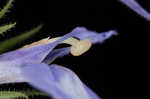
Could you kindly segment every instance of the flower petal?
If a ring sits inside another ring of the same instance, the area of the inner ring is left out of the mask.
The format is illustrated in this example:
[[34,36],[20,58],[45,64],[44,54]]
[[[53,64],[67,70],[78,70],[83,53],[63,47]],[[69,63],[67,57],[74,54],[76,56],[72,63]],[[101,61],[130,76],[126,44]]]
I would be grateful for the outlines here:
[[64,48],[56,49],[52,51],[43,59],[42,63],[44,63],[49,64],[53,62],[56,58],[65,56],[65,55],[69,54],[70,50],[70,47],[68,47]]
[[49,67],[47,67],[49,66],[43,63],[39,64],[24,64],[22,70],[22,74],[24,77],[26,81],[27,82],[36,88],[40,89],[40,90],[45,92],[49,94],[51,96],[55,97],[57,99],[64,99],[60,97],[65,97],[67,99],[69,98],[66,96],[56,87],[55,82],[55,78],[52,73]]
[[84,84],[84,87],[88,93],[90,95],[91,99],[102,99],[89,88]]
[[15,82],[24,82],[24,79],[21,75],[20,67],[18,66],[13,66],[7,65],[9,66],[1,64],[1,61],[0,63],[0,84],[10,83]]
[[82,40],[84,39],[88,39],[89,38],[90,39],[92,43],[101,43],[105,40],[109,38],[113,35],[117,35],[117,32],[114,30],[106,31],[108,32],[99,33],[92,31],[85,29],[87,28],[82,27],[78,27],[74,29],[73,32],[79,33],[78,34],[74,36]]
[[91,99],[88,94],[84,88],[82,83],[75,73],[74,73],[70,70],[61,66],[59,66],[55,64],[54,64],[50,66],[50,68],[53,73],[53,75],[54,75],[59,86],[58,86],[60,90],[72,98],[69,99]]
[[[93,99],[95,98],[91,97],[90,96],[84,87],[82,83],[78,77],[71,71],[70,70],[60,66],[52,64],[49,68],[46,64],[42,63],[40,64],[24,64],[22,70],[23,73],[22,74],[25,78],[27,82],[37,88],[47,93],[55,99]],[[97,98],[95,99],[99,99],[101,98]]]
[[130,8],[138,14],[144,17],[145,19],[150,20],[150,13],[145,10],[140,4],[135,1],[137,0],[120,0],[120,2],[121,2]]

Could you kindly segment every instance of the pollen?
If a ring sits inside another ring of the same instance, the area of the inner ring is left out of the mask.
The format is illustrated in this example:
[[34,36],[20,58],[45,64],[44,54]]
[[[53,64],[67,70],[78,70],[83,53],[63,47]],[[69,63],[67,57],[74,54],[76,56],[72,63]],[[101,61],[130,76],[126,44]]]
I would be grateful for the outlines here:
[[79,56],[83,54],[84,53],[89,50],[92,44],[90,40],[91,39],[79,40],[78,40],[74,38],[70,38],[66,40],[62,43],[66,43],[72,45],[70,52],[73,56]]

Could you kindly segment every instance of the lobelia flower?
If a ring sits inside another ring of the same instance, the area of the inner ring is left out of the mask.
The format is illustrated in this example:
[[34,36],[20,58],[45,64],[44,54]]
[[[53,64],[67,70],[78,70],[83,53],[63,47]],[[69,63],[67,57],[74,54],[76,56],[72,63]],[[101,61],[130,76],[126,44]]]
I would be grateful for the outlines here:
[[[75,56],[78,56],[82,54],[88,50],[91,46],[91,44],[100,43],[109,38],[113,35],[116,35],[117,33],[116,31],[112,30],[102,33],[98,33],[85,29],[87,28],[81,27],[76,27],[72,32],[67,34],[62,37],[59,37],[51,39],[45,39],[35,43],[28,45],[21,49],[20,49],[0,55],[0,84],[11,83],[22,82],[26,82],[51,96],[55,99],[100,99],[100,97],[98,96],[89,88],[83,83],[80,80],[76,74],[70,70],[62,66],[60,66],[55,64],[51,64],[55,59],[61,57],[70,53]],[[54,49],[59,43],[64,43],[72,45],[69,47],[62,48],[58,49]],[[80,38],[78,40],[72,37]]]
[[120,2],[121,2],[130,8],[137,13],[142,16],[146,19],[150,21],[150,13],[145,10],[138,2],[135,1],[137,0],[120,0]]

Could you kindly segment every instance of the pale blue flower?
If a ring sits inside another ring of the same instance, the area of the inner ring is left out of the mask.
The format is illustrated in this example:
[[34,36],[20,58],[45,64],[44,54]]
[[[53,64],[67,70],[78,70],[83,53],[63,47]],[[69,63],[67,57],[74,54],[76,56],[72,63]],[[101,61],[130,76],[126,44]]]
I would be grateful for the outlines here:
[[[80,80],[77,75],[70,70],[64,67],[56,65],[57,64],[51,64],[53,60],[59,57],[69,54],[70,51],[72,51],[72,47],[67,47],[58,49],[54,49],[57,45],[63,42],[66,42],[70,44],[74,44],[72,46],[77,43],[78,44],[78,40],[72,39],[68,40],[68,38],[75,37],[79,38],[82,41],[87,41],[84,39],[89,39],[93,44],[96,43],[101,43],[112,36],[117,34],[116,31],[111,30],[111,31],[106,32],[102,33],[98,33],[90,31],[83,27],[76,27],[71,33],[67,34],[51,43],[38,45],[31,47],[18,50],[17,50],[0,55],[0,84],[8,83],[25,82],[29,83],[29,84],[38,89],[45,92],[51,96],[55,99],[101,99],[95,93],[84,84]],[[74,47],[78,47],[78,45],[74,45],[76,46]],[[73,43],[73,41],[76,42],[76,43]],[[47,65],[50,64],[50,66]],[[86,42],[81,42],[84,43]]]

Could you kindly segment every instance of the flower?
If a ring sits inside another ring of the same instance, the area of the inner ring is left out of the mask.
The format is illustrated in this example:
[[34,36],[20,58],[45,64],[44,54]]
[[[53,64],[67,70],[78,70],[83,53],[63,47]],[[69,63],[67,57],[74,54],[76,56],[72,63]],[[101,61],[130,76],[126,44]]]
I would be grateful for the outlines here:
[[[68,54],[69,54],[70,51],[72,55],[77,56],[81,55],[82,54],[88,50],[91,46],[91,44],[100,43],[109,38],[113,35],[117,35],[117,32],[113,30],[106,32],[102,33],[98,33],[90,31],[83,27],[76,27],[72,32],[67,34],[62,37],[55,38],[42,40],[42,44],[30,44],[32,45],[36,45],[31,47],[30,45],[26,46],[28,48],[25,48],[6,53],[0,55],[0,84],[7,83],[26,82],[33,86],[34,87],[47,93],[55,99],[100,99],[95,93],[84,84],[82,83],[75,73],[68,69],[64,67],[55,64],[51,64],[53,60]],[[58,49],[54,49],[59,43],[66,43],[71,45],[71,47],[67,47]],[[76,37],[80,39],[81,40],[78,40],[72,37]],[[50,66],[47,65],[50,64]]]

